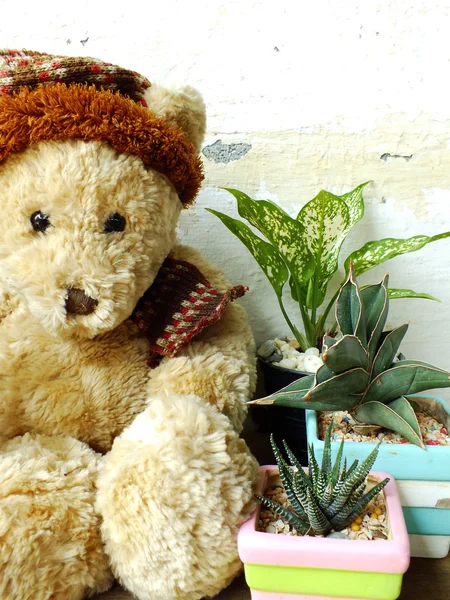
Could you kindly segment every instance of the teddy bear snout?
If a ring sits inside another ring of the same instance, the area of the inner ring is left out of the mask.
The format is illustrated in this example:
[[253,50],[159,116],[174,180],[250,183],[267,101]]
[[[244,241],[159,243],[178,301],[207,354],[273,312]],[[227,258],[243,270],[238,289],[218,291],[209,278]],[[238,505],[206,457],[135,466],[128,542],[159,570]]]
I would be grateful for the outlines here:
[[88,296],[83,290],[76,288],[69,288],[67,291],[67,297],[65,303],[66,313],[78,315],[88,315],[93,313],[98,305],[98,301]]

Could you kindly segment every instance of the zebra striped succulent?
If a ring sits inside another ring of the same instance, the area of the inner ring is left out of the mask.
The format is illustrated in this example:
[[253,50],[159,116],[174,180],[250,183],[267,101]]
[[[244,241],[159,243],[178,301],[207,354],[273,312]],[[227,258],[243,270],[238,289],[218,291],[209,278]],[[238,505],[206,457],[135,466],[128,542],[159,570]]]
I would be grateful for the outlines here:
[[313,444],[309,448],[309,469],[306,473],[285,442],[284,444],[291,466],[285,460],[271,435],[271,441],[281,480],[291,507],[292,511],[271,499],[257,495],[262,504],[271,509],[298,532],[303,535],[326,535],[332,531],[342,531],[352,522],[379,493],[390,480],[386,478],[366,492],[366,478],[376,459],[379,445],[377,445],[367,458],[360,464],[356,459],[347,470],[346,458],[341,469],[344,441],[343,439],[333,466],[331,460],[331,440],[332,422],[326,434],[322,463],[320,467],[315,457]]

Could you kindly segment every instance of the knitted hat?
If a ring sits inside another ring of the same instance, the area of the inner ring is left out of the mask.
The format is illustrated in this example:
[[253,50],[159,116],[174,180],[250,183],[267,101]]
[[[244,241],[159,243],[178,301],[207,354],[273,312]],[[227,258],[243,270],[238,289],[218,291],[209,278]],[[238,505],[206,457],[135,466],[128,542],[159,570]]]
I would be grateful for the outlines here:
[[191,204],[197,194],[203,179],[202,165],[194,146],[179,128],[152,113],[145,102],[144,93],[151,85],[148,80],[135,72],[91,58],[60,57],[24,50],[0,50],[0,163],[4,161],[13,153],[25,150],[30,144],[43,140],[59,140],[72,139],[106,141],[119,152],[131,153],[140,157],[146,165],[167,176],[176,189],[181,202],[185,205]]

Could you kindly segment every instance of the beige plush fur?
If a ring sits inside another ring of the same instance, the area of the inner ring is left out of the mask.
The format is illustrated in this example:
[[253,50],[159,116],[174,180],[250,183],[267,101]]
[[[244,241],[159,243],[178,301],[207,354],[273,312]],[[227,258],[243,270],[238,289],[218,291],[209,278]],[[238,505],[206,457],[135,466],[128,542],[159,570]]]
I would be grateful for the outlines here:
[[[0,229],[0,444],[0,554],[0,600],[80,600],[96,590],[106,589],[111,580],[107,560],[120,580],[142,600],[196,600],[216,593],[229,582],[240,568],[236,546],[237,528],[253,508],[253,492],[257,477],[257,464],[239,435],[246,412],[245,403],[255,386],[254,342],[245,314],[237,302],[229,305],[222,319],[208,328],[174,358],[166,358],[153,370],[147,366],[148,345],[127,320],[143,292],[150,286],[166,256],[191,261],[219,291],[229,287],[222,274],[195,250],[176,244],[175,229],[182,206],[171,183],[162,175],[146,168],[138,157],[118,153],[105,142],[67,140],[62,142],[40,142],[9,158],[0,168],[0,196],[2,200],[2,225]],[[204,132],[204,110],[201,98],[188,88],[178,96],[158,89],[148,99],[159,113],[180,126],[197,146]],[[64,305],[69,287],[81,288],[99,303],[90,316],[68,315]],[[103,233],[104,220],[116,211],[126,218],[124,232]],[[29,218],[38,209],[49,216],[51,225],[45,233],[33,231]],[[98,536],[99,516],[103,518],[102,531],[105,553]]]
[[50,437],[33,434],[27,434],[4,444],[0,448],[0,596],[3,599],[43,600],[50,598],[57,600],[71,600],[109,589],[113,579],[103,547],[100,532],[100,516],[93,510],[100,457],[84,444],[72,438],[59,436]]
[[252,495],[252,484],[257,475],[257,468],[243,440],[239,439],[229,420],[197,396],[171,395],[166,398],[156,397],[115,442],[112,450],[107,456],[100,480],[97,506],[103,517],[102,531],[115,573],[128,589],[144,600],[190,599],[216,595],[234,577],[241,567],[236,546],[237,527],[250,515],[253,505],[249,500]]

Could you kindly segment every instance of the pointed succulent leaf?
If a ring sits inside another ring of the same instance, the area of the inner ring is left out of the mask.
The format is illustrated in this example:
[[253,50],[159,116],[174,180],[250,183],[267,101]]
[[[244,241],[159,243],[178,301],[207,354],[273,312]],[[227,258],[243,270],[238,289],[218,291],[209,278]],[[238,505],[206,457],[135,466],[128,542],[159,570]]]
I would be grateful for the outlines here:
[[402,396],[421,392],[430,389],[450,387],[450,373],[446,371],[425,363],[415,364],[410,364],[411,361],[400,361],[391,368],[383,372],[372,380],[363,399],[363,403],[375,401],[383,403],[387,403]]
[[401,299],[405,298],[418,299],[426,299],[438,302],[442,302],[439,299],[429,294],[422,292],[414,292],[413,290],[407,289],[389,288],[388,292],[389,294],[389,299]]
[[387,478],[380,482],[370,490],[363,496],[358,501],[354,506],[352,511],[344,517],[345,511],[341,514],[339,513],[332,519],[331,523],[334,528],[339,531],[345,528],[356,519],[370,502],[377,496],[390,480],[391,479]]
[[[305,475],[308,480],[308,482],[300,475],[300,471],[294,473],[293,486],[294,491],[298,500],[301,504],[304,511],[307,515],[308,506],[308,502],[306,490],[309,489],[313,492],[312,484],[308,477]],[[301,472],[304,474],[303,469]]]
[[346,472],[346,477],[349,477],[352,472],[356,469],[359,463],[359,459],[355,459]]
[[398,353],[398,350],[403,339],[408,329],[408,324],[405,324],[389,332],[385,337],[375,356],[372,368],[372,378],[376,378],[380,374],[391,366]]
[[320,469],[315,456],[313,443],[308,446],[308,460],[309,474],[312,484],[313,490],[317,489],[317,484],[319,476]]
[[[297,221],[305,226],[307,233],[305,237],[316,266],[314,275],[316,283],[315,290],[323,301],[327,284],[337,269],[339,252],[341,245],[348,233],[350,223],[349,210],[345,201],[331,193],[322,190],[318,195],[302,207],[297,217]],[[308,308],[320,306],[319,298],[313,298],[309,295]],[[304,284],[302,288],[306,298],[307,294],[307,288]]]
[[327,479],[327,475],[331,472],[331,433],[334,425],[333,419],[327,429],[324,441],[324,444],[322,460],[322,467],[321,469],[325,477],[325,481]]
[[292,218],[281,208],[273,202],[265,200],[253,200],[244,193],[237,190],[224,188],[236,198],[239,215],[260,231],[283,258],[295,279],[300,282],[308,282],[314,270],[314,262],[306,240],[307,235],[304,223]]
[[307,481],[309,482],[309,478],[304,474],[304,471],[302,466],[300,462],[296,456],[292,451],[289,446],[285,440],[283,440],[283,444],[286,454],[288,457],[291,464],[294,469],[294,472],[298,472],[304,475]]
[[299,378],[294,381],[276,392],[266,397],[268,398],[276,396],[279,394],[282,394],[294,392],[300,392],[305,391],[310,389],[314,382],[314,374],[302,377],[299,373]]
[[378,455],[379,447],[378,443],[374,449],[364,461],[357,465],[351,473],[347,475],[346,479],[339,493],[336,497],[330,509],[339,511],[344,505],[352,491],[359,487],[366,478],[374,463]]
[[[281,406],[299,408],[321,411],[352,410],[355,406],[359,404],[361,400],[361,395],[353,395],[349,396],[343,395],[332,397],[326,397],[319,399],[315,398],[313,403],[304,393],[303,398],[293,397],[288,394],[278,397],[273,404],[277,406]],[[250,404],[256,404],[259,403],[255,401]]]
[[206,209],[211,213],[218,217],[222,222],[246,247],[250,252],[266,276],[273,288],[278,298],[281,298],[283,288],[289,277],[289,272],[283,259],[277,250],[270,244],[263,240],[253,233],[249,227],[240,221],[217,211],[210,209]]
[[324,352],[329,349],[336,343],[337,343],[338,339],[337,337],[333,337],[326,335],[324,335],[323,340],[323,344],[322,342],[323,349],[322,351]]
[[333,403],[335,407],[341,406],[341,409],[335,408],[335,410],[350,410],[359,403],[360,399],[359,394],[365,391],[369,383],[369,374],[363,368],[355,368],[340,374],[314,387],[306,393],[303,400],[310,402],[309,407],[315,410],[319,410],[316,405],[323,402]]
[[273,434],[271,434],[270,439],[271,446],[276,460],[279,471],[280,477],[285,488],[291,484],[293,476],[292,471],[289,466],[285,461],[278,447],[275,442]]
[[381,240],[371,241],[367,243],[359,249],[350,254],[345,263],[346,272],[348,272],[350,267],[350,262],[353,262],[356,277],[357,276],[374,267],[390,259],[405,253],[409,253],[419,250],[428,244],[445,238],[450,237],[450,232],[446,232],[431,237],[420,235],[405,239],[386,238]]
[[326,486],[326,480],[325,475],[321,469],[319,467],[319,471],[316,485],[313,491],[314,491],[314,495],[318,497],[319,499],[322,495],[323,496]]
[[296,406],[296,402],[300,402],[303,400],[304,396],[314,383],[316,375],[312,374],[304,377],[301,377],[287,386],[268,396],[255,400],[249,401],[248,404],[269,405],[275,404],[277,397],[286,395],[286,397],[290,403],[283,405],[288,406]]
[[[331,473],[330,481],[334,489],[338,481],[343,452],[344,446],[344,438],[342,438],[336,458]],[[344,467],[345,469],[345,464]]]
[[321,507],[324,512],[325,516],[327,516],[326,511],[330,504],[333,498],[333,485],[331,481],[330,479],[325,489],[321,504]]
[[396,432],[402,435],[412,443],[420,447],[425,448],[422,439],[405,419],[389,405],[380,402],[372,401],[361,405],[355,412],[356,417],[360,422],[373,423],[379,425]]
[[[288,499],[296,514],[302,518],[306,518],[306,514],[296,494],[294,479],[295,472],[290,468],[284,460],[282,455],[275,442],[272,434],[270,440],[279,471],[279,474]],[[300,470],[303,475],[304,472],[300,465]],[[282,441],[286,448],[287,448],[287,443]]]
[[[387,274],[381,283],[367,286],[361,289],[361,297],[363,305],[366,324],[367,339],[369,340],[376,331],[376,336],[380,334],[384,327],[388,310],[387,279]],[[378,341],[371,342],[376,345]]]
[[[366,295],[366,302],[363,301],[363,308],[366,321],[366,327],[371,332],[367,331],[368,349],[370,361],[372,361],[378,348],[379,342],[385,326],[389,309],[389,300],[387,288],[388,282],[388,275],[386,275],[378,286],[369,286]],[[372,287],[378,288],[375,298]],[[364,292],[363,290],[362,297]]]
[[368,370],[369,358],[368,354],[358,338],[353,335],[344,335],[339,341],[323,354],[322,359],[327,367],[336,374],[338,374],[353,368],[359,367]]
[[307,534],[310,529],[309,525],[304,522],[303,520],[287,509],[276,502],[268,498],[258,495],[254,496],[265,506],[273,510],[277,514],[285,521],[291,525],[295,530],[303,535]]
[[336,320],[342,335],[356,335],[364,346],[367,342],[367,335],[365,326],[364,309],[359,288],[354,276],[353,268],[351,267],[347,280],[341,288],[336,303]]
[[333,371],[324,364],[317,371],[315,375],[314,386],[316,386],[330,379],[336,375]]
[[366,487],[366,480],[364,479],[361,484],[354,489],[345,503],[339,510],[336,510],[336,505],[332,503],[330,505],[325,513],[327,517],[330,521],[339,515],[339,518],[343,518],[352,512],[354,507],[359,500],[363,495],[365,491]]
[[330,523],[323,513],[316,501],[310,489],[307,489],[308,507],[308,519],[311,526],[313,530],[316,535],[323,535],[327,533],[331,528]]
[[393,410],[405,420],[410,426],[414,431],[419,439],[421,440],[422,438],[420,427],[414,409],[412,405],[408,399],[403,396],[393,401],[392,401],[386,405]]

